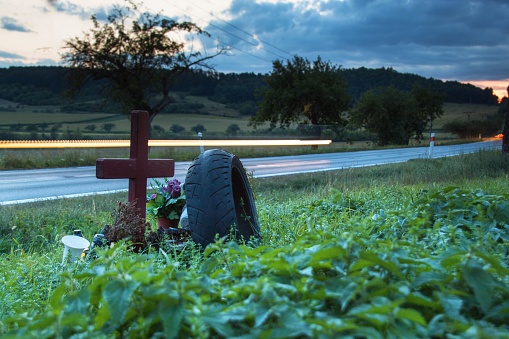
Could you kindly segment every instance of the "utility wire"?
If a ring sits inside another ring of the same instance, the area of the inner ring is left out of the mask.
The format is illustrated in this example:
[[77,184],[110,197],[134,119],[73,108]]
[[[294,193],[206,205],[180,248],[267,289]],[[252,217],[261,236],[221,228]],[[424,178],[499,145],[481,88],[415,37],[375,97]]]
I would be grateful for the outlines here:
[[[245,34],[250,36],[256,40],[260,40],[259,41],[284,53],[289,55],[289,56],[293,57],[294,56],[290,53],[282,49],[267,42],[237,26],[213,14],[206,11],[191,1],[186,1],[191,4],[215,18],[232,27],[236,29]],[[288,59],[286,58],[282,57],[284,59]]]
[[[253,46],[258,47],[259,45],[260,44],[253,43],[246,40],[238,36],[219,27],[213,24],[209,23],[209,25],[218,29],[243,41]],[[288,59],[282,56],[265,49],[266,48],[261,47],[261,49],[273,55],[282,59]]]
[[[209,22],[209,25],[217,29],[222,31],[227,34],[232,36],[253,46],[257,47],[260,45],[246,40],[239,36],[232,33]],[[256,40],[258,40],[283,52],[287,54],[292,55],[291,54],[266,42],[243,30],[231,24],[230,25],[244,33],[252,37]],[[271,63],[273,62],[257,56],[251,53],[232,46],[232,48],[267,62]],[[261,47],[264,51],[277,57],[283,59],[289,59],[287,58],[268,50],[263,47]],[[187,12],[184,9],[174,4],[169,2],[168,0],[163,0],[168,4],[178,9],[183,12]],[[210,15],[228,24],[230,24],[224,20],[219,18],[211,13],[207,13]],[[195,4],[189,1],[187,1],[201,10],[207,12]],[[216,39],[220,42],[226,45],[231,45],[225,43],[218,39]],[[205,20],[198,17],[198,19]]]
[[[243,50],[234,46],[230,46],[230,48],[237,50],[241,52],[249,55],[256,58],[269,63],[272,63],[272,61],[266,59],[258,56],[249,52]],[[223,44],[227,45],[227,44],[216,38],[217,41]]]

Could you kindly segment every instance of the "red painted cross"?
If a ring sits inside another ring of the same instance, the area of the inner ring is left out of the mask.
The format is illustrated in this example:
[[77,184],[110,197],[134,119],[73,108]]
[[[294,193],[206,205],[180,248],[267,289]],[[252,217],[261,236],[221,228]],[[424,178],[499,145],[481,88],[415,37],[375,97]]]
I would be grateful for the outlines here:
[[96,177],[100,179],[112,179],[129,178],[129,189],[128,198],[129,202],[136,202],[137,206],[140,210],[140,215],[144,220],[146,216],[146,201],[147,179],[161,177],[172,177],[174,174],[174,160],[170,159],[148,159],[149,119],[148,111],[131,111],[131,128],[130,155],[130,159],[120,159],[112,158],[108,159],[102,158],[96,160]]

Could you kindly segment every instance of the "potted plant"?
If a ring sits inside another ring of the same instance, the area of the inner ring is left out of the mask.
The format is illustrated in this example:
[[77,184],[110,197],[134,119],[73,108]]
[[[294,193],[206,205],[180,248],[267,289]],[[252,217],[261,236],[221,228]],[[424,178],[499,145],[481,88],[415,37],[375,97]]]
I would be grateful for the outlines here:
[[169,180],[168,178],[164,178],[164,183],[154,178],[151,186],[151,190],[147,195],[146,209],[148,219],[157,220],[158,226],[161,228],[170,228],[168,227],[178,228],[179,220],[186,202],[184,186],[179,180],[175,179]]

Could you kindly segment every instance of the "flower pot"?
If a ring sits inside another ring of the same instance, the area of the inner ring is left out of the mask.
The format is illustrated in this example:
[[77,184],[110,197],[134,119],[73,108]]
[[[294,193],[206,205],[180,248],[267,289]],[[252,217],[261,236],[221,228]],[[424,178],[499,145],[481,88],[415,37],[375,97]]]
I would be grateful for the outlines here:
[[157,221],[158,227],[163,229],[174,228],[178,228],[179,222],[179,221],[180,220],[176,219],[158,218]]
[[63,237],[61,241],[64,245],[63,259],[61,263],[65,263],[67,259],[72,263],[77,260],[81,259],[82,254],[84,249],[90,247],[90,242],[82,237],[73,235],[68,235]]

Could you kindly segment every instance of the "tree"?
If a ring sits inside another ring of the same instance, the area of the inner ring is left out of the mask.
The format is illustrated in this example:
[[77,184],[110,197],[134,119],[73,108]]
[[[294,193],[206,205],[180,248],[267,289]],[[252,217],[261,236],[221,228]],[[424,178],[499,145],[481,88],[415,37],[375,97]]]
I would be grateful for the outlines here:
[[173,133],[177,134],[181,132],[185,131],[185,127],[181,126],[183,125],[178,124],[174,124],[170,127],[170,131]]
[[38,130],[37,125],[27,125],[25,129],[28,132],[34,132]]
[[340,67],[333,66],[330,62],[323,62],[320,57],[312,63],[306,59],[295,55],[292,60],[288,60],[285,66],[281,60],[273,61],[273,70],[266,80],[266,86],[260,90],[259,95],[262,100],[258,111],[252,119],[250,124],[256,127],[270,121],[270,127],[274,128],[279,123],[280,127],[287,127],[292,123],[310,123],[315,126],[322,125],[333,125],[342,126],[346,124],[343,114],[349,107],[350,99],[347,93],[346,84],[342,79],[339,72]]
[[58,138],[58,132],[61,127],[61,123],[53,125],[50,131],[50,138],[53,140],[57,140]]
[[500,121],[497,119],[487,119],[489,120],[480,121],[476,120],[472,121],[452,121],[444,124],[443,129],[448,132],[458,135],[461,139],[476,138],[480,135],[483,136],[491,136],[498,132],[500,128]]
[[429,118],[428,112],[420,108],[418,100],[412,95],[406,92],[400,91],[393,87],[386,87],[371,89],[363,94],[351,114],[351,121],[353,125],[360,126],[377,135],[377,141],[379,145],[397,144],[402,145],[408,144],[410,139],[413,135],[417,135],[423,131]]
[[241,130],[238,124],[231,124],[227,127],[226,132],[227,134],[231,135],[235,135]]
[[[433,120],[434,120],[442,116],[444,112],[443,107],[445,96],[443,93],[433,91],[429,89],[421,87],[415,87],[412,92],[417,104],[418,109],[420,110],[422,115],[427,117],[427,121],[429,121],[430,133],[432,129]],[[416,130],[416,134],[421,135],[425,130],[420,131]]]
[[109,133],[115,126],[115,124],[111,123],[106,123],[102,125],[102,129],[105,131]]
[[224,52],[220,49],[216,54],[205,56],[193,51],[186,53],[184,43],[174,37],[180,33],[210,36],[192,22],[177,22],[161,16],[139,11],[137,5],[131,2],[128,7],[115,7],[112,14],[108,16],[106,23],[100,23],[96,16],[92,16],[93,28],[82,37],[76,37],[66,41],[64,47],[67,51],[62,56],[63,61],[71,67],[69,78],[73,94],[77,94],[82,87],[91,80],[105,80],[104,93],[112,100],[121,104],[126,114],[135,109],[149,111],[150,121],[171,102],[169,94],[171,84],[178,75],[194,67],[212,69],[206,61]]
[[203,124],[198,124],[196,125],[192,127],[191,126],[191,131],[195,133],[205,132],[206,130],[206,129]]
[[[508,106],[507,105],[507,110],[505,113],[505,118],[503,132],[502,151],[504,153],[509,153],[509,100],[507,100]],[[509,85],[507,88],[508,96],[509,99]]]
[[44,134],[45,130],[49,127],[49,124],[45,122],[44,122],[40,124],[39,123],[39,127],[42,131]]

